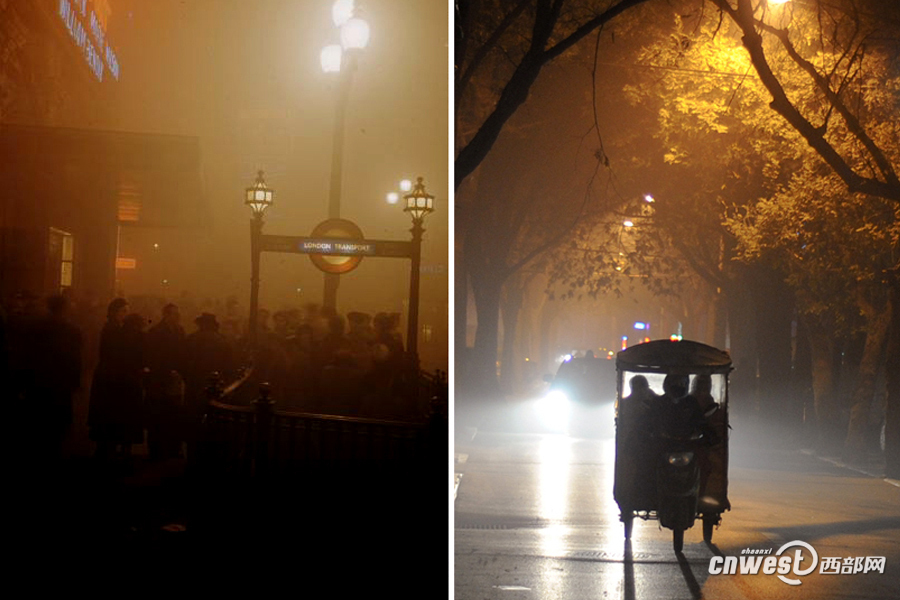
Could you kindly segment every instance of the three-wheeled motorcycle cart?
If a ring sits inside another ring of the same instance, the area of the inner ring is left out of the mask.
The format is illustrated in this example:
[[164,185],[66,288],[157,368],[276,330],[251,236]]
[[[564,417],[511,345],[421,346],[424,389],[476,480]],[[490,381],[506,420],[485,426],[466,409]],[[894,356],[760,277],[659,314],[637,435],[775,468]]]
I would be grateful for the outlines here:
[[[658,519],[662,525],[673,530],[673,544],[677,553],[682,550],[684,533],[698,517],[703,522],[703,540],[711,543],[713,530],[721,521],[721,514],[731,508],[727,497],[728,471],[728,375],[733,367],[728,353],[702,343],[685,340],[656,340],[633,346],[617,354],[616,447],[614,497],[620,509],[620,518],[624,525],[626,540],[630,539],[634,518]],[[703,409],[706,436],[689,446],[671,447],[657,435],[660,427],[659,408],[664,398],[664,380],[671,375],[690,385],[689,392]],[[678,480],[684,482],[684,492],[676,492],[677,505],[675,512],[681,512],[683,517],[672,518],[672,487],[678,487]]]

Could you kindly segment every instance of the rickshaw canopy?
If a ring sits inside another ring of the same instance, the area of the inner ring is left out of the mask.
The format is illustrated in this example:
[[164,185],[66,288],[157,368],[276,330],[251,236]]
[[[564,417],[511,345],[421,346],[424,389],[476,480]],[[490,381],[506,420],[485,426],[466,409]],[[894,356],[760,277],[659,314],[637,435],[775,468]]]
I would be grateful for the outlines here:
[[616,368],[620,371],[626,370],[635,372],[666,373],[677,371],[688,373],[729,373],[732,369],[732,362],[729,353],[699,342],[687,340],[675,341],[664,339],[638,344],[619,352],[616,358]]

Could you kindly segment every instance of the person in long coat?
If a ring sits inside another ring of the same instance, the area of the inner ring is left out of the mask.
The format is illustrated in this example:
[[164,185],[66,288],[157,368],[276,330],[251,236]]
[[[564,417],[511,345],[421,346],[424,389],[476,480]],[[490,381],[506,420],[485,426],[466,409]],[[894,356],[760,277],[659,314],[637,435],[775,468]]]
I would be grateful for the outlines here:
[[183,411],[184,434],[189,456],[195,451],[200,436],[202,419],[207,406],[207,388],[210,382],[210,377],[213,372],[219,373],[222,383],[231,380],[236,372],[238,366],[234,351],[228,339],[219,332],[219,324],[214,314],[203,313],[194,320],[199,329],[185,338],[185,354],[184,369],[185,393]]
[[49,297],[47,301],[48,315],[36,322],[32,334],[34,354],[29,360],[33,376],[26,398],[37,441],[36,455],[45,469],[62,459],[63,442],[73,421],[73,394],[81,387],[82,363],[82,335],[78,327],[69,321],[69,302],[63,295],[58,294]]
[[145,380],[147,415],[147,427],[148,449],[151,460],[176,458],[180,451],[180,414],[183,397],[183,384],[185,332],[180,324],[179,308],[173,304],[167,304],[162,310],[162,320],[149,330],[146,337],[146,364],[149,370]]
[[101,333],[98,364],[95,371],[91,387],[88,421],[91,439],[97,443],[97,457],[104,459],[111,458],[116,448],[120,446],[123,457],[130,457],[132,445],[143,441],[143,390],[142,386],[143,368],[143,318],[138,315],[127,315],[128,305],[124,299],[118,298],[110,303],[107,313],[107,321]]

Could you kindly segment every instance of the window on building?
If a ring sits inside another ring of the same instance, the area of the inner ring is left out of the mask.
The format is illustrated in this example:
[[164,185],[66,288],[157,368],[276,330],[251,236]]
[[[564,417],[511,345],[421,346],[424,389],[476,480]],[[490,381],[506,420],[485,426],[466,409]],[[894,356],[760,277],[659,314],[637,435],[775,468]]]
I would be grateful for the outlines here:
[[68,288],[72,287],[74,279],[74,238],[71,233],[51,227],[49,238],[49,255],[53,269],[58,277],[56,280],[56,286],[60,292]]

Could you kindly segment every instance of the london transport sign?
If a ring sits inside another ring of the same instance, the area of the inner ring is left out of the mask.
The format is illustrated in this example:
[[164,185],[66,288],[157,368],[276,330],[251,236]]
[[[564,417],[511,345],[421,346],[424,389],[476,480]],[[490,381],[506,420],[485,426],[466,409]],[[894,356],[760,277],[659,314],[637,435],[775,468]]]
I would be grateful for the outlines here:
[[262,250],[270,252],[284,252],[304,254],[313,254],[329,256],[368,256],[405,258],[411,256],[411,242],[407,241],[336,238],[273,235],[262,235]]

